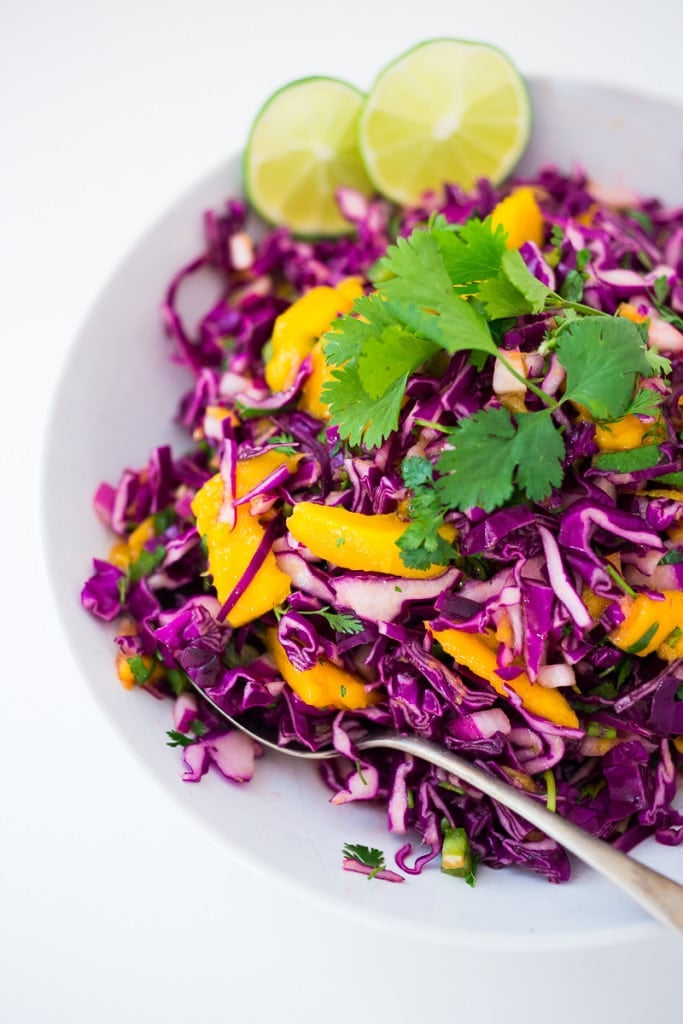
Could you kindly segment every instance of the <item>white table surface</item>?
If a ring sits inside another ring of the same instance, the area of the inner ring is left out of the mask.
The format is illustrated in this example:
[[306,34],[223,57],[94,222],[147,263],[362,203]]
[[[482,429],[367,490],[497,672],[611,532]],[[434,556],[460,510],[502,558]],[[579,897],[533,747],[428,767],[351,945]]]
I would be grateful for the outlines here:
[[501,45],[525,72],[599,80],[683,102],[683,7],[678,0],[574,0],[566,4],[513,0],[459,4],[449,0],[347,0],[343,2],[199,0],[2,0],[0,7],[0,274],[2,349],[2,688],[0,728],[0,1018],[6,1024],[189,1022],[441,1020],[447,1015],[475,1022],[651,1021],[680,1019],[680,945],[664,934],[640,946],[546,954],[484,953],[404,940],[339,918],[240,867],[147,776],[89,695],[59,629],[47,584],[38,529],[38,480],[47,409],[72,338],[100,287],[145,227],[180,193],[242,145],[252,116],[272,90],[290,79],[313,73],[338,74],[365,88],[381,65],[421,39],[447,34]]

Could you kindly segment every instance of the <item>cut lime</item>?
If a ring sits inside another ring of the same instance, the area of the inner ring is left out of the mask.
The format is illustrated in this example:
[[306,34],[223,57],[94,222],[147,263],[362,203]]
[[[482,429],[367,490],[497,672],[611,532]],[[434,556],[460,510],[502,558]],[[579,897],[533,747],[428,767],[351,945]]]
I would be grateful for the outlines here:
[[244,160],[245,187],[250,201],[263,218],[272,223],[287,226],[298,235],[338,235],[351,230],[351,225],[341,214],[336,199],[336,190],[341,186],[348,186],[367,194],[373,192],[358,149],[358,121],[364,97],[360,91],[345,82],[327,77],[311,77],[290,83],[273,94],[258,114],[251,129]]
[[380,193],[403,205],[416,204],[427,191],[441,192],[444,183],[454,183],[468,190],[483,176],[499,183],[515,166],[529,139],[531,115],[525,82],[504,53],[488,45],[451,39],[436,39],[422,43],[399,57],[379,74],[367,98],[359,122],[360,147],[368,175]]

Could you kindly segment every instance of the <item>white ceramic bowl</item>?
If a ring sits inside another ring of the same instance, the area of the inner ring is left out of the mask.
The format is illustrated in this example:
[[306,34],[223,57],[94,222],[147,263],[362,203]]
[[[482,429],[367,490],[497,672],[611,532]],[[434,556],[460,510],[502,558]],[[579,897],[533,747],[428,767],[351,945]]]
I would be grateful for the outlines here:
[[[521,870],[482,870],[475,889],[442,876],[435,865],[402,886],[374,883],[341,870],[342,844],[357,841],[385,849],[389,863],[401,841],[386,832],[384,812],[361,804],[334,807],[313,766],[273,754],[258,763],[255,779],[244,787],[231,784],[210,773],[198,786],[180,782],[180,754],[165,746],[165,730],[170,727],[170,702],[158,702],[139,692],[128,693],[115,681],[113,631],[92,620],[79,606],[79,591],[91,568],[91,558],[106,553],[111,539],[92,513],[92,496],[100,480],[116,481],[123,466],[141,466],[153,445],[168,442],[187,447],[187,438],[176,433],[171,422],[177,399],[190,383],[187,374],[167,360],[170,347],[162,331],[158,309],[168,279],[181,264],[201,250],[201,212],[240,191],[239,161],[235,158],[200,182],[143,235],[105,286],[86,319],[58,385],[44,456],[44,540],[56,603],[77,658],[104,714],[116,724],[147,768],[189,812],[196,825],[213,829],[222,839],[226,856],[270,875],[336,911],[375,925],[404,931],[412,937],[497,948],[572,947],[641,939],[657,926],[610,884],[577,863],[571,883],[559,887]],[[683,111],[675,106],[592,85],[537,79],[530,82],[534,116],[534,134],[519,170],[528,172],[551,160],[567,171],[578,163],[606,187],[625,186],[672,202],[681,202]],[[683,881],[681,852],[650,843],[637,850],[637,857]]]

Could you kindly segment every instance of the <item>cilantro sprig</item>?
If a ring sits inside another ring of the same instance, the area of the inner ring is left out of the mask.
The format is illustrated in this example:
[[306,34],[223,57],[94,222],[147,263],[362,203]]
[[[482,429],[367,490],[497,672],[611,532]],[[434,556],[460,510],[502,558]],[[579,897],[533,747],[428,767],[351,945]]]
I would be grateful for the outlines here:
[[[374,292],[357,300],[353,312],[336,319],[324,340],[325,356],[332,375],[322,394],[341,437],[353,445],[379,447],[397,428],[408,380],[417,370],[428,369],[438,353],[469,352],[479,368],[488,357],[498,358],[539,400],[541,407],[518,415],[493,405],[445,430],[446,444],[434,468],[424,460],[404,466],[404,481],[412,493],[409,511],[413,522],[399,543],[405,565],[418,568],[449,560],[438,531],[446,512],[478,506],[489,512],[519,495],[519,500],[542,501],[562,482],[565,453],[562,422],[553,415],[567,402],[584,409],[594,420],[608,424],[630,413],[655,414],[660,398],[655,390],[638,387],[641,379],[669,372],[670,362],[646,347],[646,326],[581,305],[578,282],[565,294],[554,292],[530,273],[518,251],[507,249],[505,231],[475,217],[463,225],[450,225],[437,216],[426,227],[416,228],[408,238],[399,238],[373,270]],[[498,345],[506,324],[526,314],[552,313],[542,351],[554,354],[566,373],[566,387],[559,399],[544,393],[538,381],[521,376]],[[577,274],[581,275],[586,261],[577,259]]]

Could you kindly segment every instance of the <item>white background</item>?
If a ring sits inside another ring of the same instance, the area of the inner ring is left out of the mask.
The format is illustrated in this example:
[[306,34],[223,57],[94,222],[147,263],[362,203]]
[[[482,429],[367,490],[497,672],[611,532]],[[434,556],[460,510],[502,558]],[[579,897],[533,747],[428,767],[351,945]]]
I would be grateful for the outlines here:
[[96,707],[61,636],[47,588],[38,528],[38,480],[47,410],[68,347],[97,292],[138,235],[187,187],[242,146],[251,119],[272,90],[291,79],[316,72],[340,76],[367,88],[380,66],[414,43],[439,34],[481,39],[503,47],[523,71],[603,81],[683,102],[683,9],[679,0],[535,2],[528,0],[425,0],[310,2],[303,0],[117,0],[0,0],[0,198],[2,585],[0,763],[0,1020],[6,1024],[267,1021],[469,1020],[478,1024],[527,1021],[679,1020],[681,945],[664,935],[642,947],[536,954],[487,954],[406,940],[338,918],[235,865],[212,837],[195,826],[149,778]]

